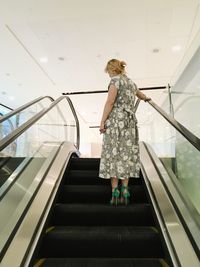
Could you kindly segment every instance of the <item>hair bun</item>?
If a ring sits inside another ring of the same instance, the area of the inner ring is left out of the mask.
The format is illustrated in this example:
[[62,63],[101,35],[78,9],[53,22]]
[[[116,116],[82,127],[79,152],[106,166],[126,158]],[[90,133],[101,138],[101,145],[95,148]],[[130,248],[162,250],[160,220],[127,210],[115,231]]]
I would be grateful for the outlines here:
[[113,59],[109,60],[106,66],[105,71],[107,72],[111,71],[110,72],[117,74],[115,75],[121,74],[125,74],[125,69],[126,63],[123,61],[121,61],[117,59]]
[[126,66],[126,62],[122,61],[120,63],[121,67],[125,67]]

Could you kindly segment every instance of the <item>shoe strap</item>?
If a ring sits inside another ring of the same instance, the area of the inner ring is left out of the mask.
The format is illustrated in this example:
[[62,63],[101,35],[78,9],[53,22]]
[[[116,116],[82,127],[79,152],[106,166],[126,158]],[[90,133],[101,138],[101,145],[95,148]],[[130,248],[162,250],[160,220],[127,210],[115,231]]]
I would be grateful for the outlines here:
[[127,186],[122,185],[121,190],[121,191],[123,195],[124,196],[129,197],[130,196],[129,187]]
[[130,187],[122,185],[121,187],[121,191],[127,190],[128,192],[129,188]]
[[112,192],[112,196],[115,197],[119,197],[120,193],[118,189],[118,187],[117,187],[113,189]]

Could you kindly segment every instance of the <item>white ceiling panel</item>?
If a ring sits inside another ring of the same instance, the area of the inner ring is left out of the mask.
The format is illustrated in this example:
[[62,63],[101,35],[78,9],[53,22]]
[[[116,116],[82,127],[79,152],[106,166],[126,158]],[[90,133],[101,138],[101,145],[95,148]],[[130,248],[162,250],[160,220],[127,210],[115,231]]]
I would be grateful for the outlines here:
[[[199,0],[136,0],[59,0],[55,1],[51,0],[20,0],[16,1],[10,0],[0,0],[0,100],[6,104],[15,107],[41,95],[51,95],[56,98],[63,92],[98,90],[106,90],[110,78],[104,72],[106,62],[112,58],[118,58],[127,61],[127,73],[140,87],[165,86],[170,82],[174,73],[178,68],[188,48],[200,29],[200,21]],[[72,96],[76,107],[85,120],[90,125],[99,123],[104,102],[107,97],[103,95]],[[162,104],[163,98],[157,93],[152,96],[158,104]]]

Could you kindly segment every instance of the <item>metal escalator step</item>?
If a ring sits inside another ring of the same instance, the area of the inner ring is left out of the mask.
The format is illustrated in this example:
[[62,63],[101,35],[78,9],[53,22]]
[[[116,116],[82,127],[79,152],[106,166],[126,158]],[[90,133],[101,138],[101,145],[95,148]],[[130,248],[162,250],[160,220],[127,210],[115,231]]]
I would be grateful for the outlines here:
[[43,244],[40,251],[40,258],[47,257],[74,257],[78,258],[83,257],[119,257],[117,258],[126,257],[151,258],[163,258],[163,253],[162,246],[156,228],[150,227],[113,226],[101,227],[93,226],[70,226],[66,227],[56,227],[44,236]]
[[43,259],[40,263],[38,260],[38,265],[35,264],[34,267],[87,267],[139,267],[169,267],[167,263],[163,259],[159,258],[149,258],[145,259],[133,258],[78,258],[80,259],[74,258],[45,258],[47,259]]
[[99,169],[100,159],[98,158],[71,158],[69,168],[72,169],[89,170],[97,170]]
[[117,207],[109,205],[95,204],[57,204],[54,208],[51,221],[51,225],[62,226],[66,225],[81,226],[114,226],[126,226],[153,226],[154,224],[153,215],[152,217],[151,209],[149,204],[137,204],[126,206],[128,207],[122,206],[117,206]]
[[98,178],[99,159],[88,159],[72,158],[69,165],[66,170],[61,188],[51,212],[51,216],[48,221],[47,230],[44,234],[38,248],[37,258],[42,259],[33,267],[121,267],[169,267],[163,258],[168,258],[159,232],[155,227],[155,222],[142,177],[130,179],[129,184],[132,198],[130,205],[113,207],[108,204],[111,196],[110,179],[102,179]]
[[[58,202],[65,203],[100,203],[104,204],[109,203],[111,196],[111,187],[108,185],[63,185],[59,195]],[[130,187],[131,199],[131,203],[148,203],[148,200],[145,193],[144,187],[141,185],[131,185]]]
[[101,179],[98,177],[99,173],[98,170],[81,170],[78,169],[74,170],[69,170],[65,175],[65,183],[68,184],[104,184],[109,182],[110,181],[105,179]]
[[[82,184],[92,184],[90,185],[96,184],[100,184],[104,185],[106,184],[110,184],[110,179],[105,179],[99,178],[99,174],[98,170],[82,170],[76,169],[78,170],[68,170],[65,174],[65,179],[64,177],[65,183],[66,184],[77,184],[75,185]],[[131,178],[129,184],[141,184],[142,182],[143,181],[139,178]]]

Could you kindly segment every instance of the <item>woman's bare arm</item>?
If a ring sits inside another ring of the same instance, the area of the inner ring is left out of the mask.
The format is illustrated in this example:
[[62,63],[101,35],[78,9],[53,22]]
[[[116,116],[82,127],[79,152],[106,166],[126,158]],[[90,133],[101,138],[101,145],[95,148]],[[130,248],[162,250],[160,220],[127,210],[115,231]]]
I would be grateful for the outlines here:
[[102,117],[100,127],[100,133],[106,132],[105,131],[105,125],[104,127],[105,122],[113,108],[117,94],[117,89],[114,85],[110,85],[109,89],[108,94],[107,100],[105,104]]
[[148,97],[138,89],[136,93],[136,96],[140,99],[145,101],[145,102],[149,100],[150,100],[152,99]]

